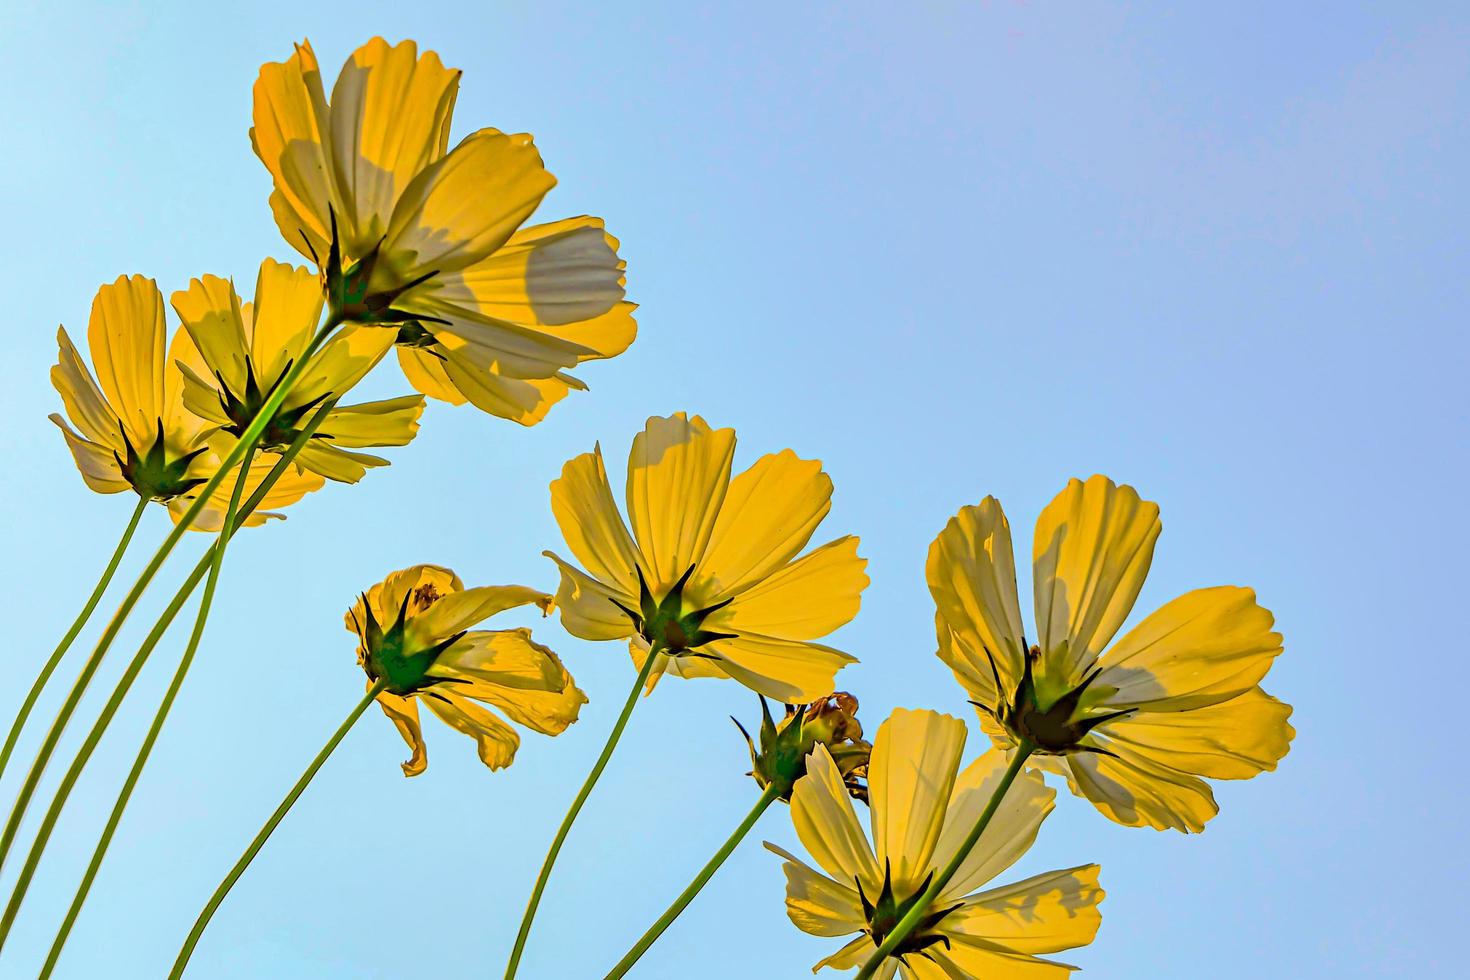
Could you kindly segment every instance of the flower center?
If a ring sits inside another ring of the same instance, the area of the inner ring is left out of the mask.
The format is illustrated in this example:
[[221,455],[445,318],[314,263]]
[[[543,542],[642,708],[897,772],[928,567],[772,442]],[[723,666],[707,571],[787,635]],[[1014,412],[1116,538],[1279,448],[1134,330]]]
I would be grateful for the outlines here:
[[[868,925],[867,931],[876,946],[881,946],[885,939],[920,901],[933,879],[932,871],[915,891],[902,900],[895,898],[891,877],[891,868],[885,864],[885,875],[881,891],[876,901],[870,901],[864,892],[861,880],[857,880],[858,891]],[[928,947],[942,943],[947,950],[950,944],[949,937],[933,930],[943,919],[963,905],[958,903],[946,908],[928,910],[908,935],[889,955],[900,958],[909,953],[923,953]]]
[[684,611],[684,590],[696,567],[691,565],[661,599],[654,598],[641,568],[636,569],[639,582],[639,603],[636,612],[615,599],[610,600],[630,618],[636,631],[661,653],[672,656],[684,655],[710,642],[733,637],[738,634],[717,632],[704,629],[703,624],[708,617],[733,601],[732,597],[702,608]]

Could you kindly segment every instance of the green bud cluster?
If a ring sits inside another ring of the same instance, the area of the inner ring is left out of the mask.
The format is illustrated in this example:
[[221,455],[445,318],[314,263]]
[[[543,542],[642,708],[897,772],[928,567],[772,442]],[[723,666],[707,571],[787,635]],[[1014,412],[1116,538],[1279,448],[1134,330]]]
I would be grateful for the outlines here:
[[838,767],[850,795],[867,802],[866,775],[872,745],[862,738],[863,732],[856,716],[858,702],[851,694],[839,692],[824,700],[802,705],[785,705],[785,716],[778,722],[772,717],[766,698],[761,697],[762,720],[759,732],[760,750],[739,721],[732,719],[745,737],[751,754],[753,777],[763,790],[774,785],[780,799],[789,802],[795,782],[806,774],[806,759],[818,744],[824,745]]
[[684,608],[683,591],[694,570],[692,564],[660,600],[654,598],[641,568],[637,570],[640,592],[638,610],[630,609],[616,599],[610,599],[629,618],[637,632],[661,653],[671,656],[685,655],[710,642],[720,639],[734,638],[737,634],[705,630],[702,625],[709,616],[734,600],[729,598],[709,606],[686,612]]

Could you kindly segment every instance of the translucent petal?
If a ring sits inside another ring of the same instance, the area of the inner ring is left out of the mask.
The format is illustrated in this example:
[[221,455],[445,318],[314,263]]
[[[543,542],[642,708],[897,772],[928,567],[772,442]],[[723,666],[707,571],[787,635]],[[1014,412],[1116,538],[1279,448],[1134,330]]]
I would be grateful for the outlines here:
[[897,709],[881,724],[874,739],[869,769],[869,790],[873,838],[879,866],[890,868],[895,892],[911,893],[922,884],[932,866],[932,856],[939,841],[967,734],[963,720],[933,711]]

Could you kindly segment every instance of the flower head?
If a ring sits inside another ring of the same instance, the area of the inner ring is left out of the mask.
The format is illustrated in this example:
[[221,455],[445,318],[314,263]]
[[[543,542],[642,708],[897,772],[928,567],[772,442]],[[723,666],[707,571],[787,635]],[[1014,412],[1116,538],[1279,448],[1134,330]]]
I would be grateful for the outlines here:
[[833,693],[836,672],[855,658],[814,642],[853,619],[868,581],[855,536],[841,537],[798,558],[829,509],[832,485],[818,461],[802,460],[789,450],[766,455],[732,481],[733,429],[712,430],[702,418],[679,414],[650,420],[633,442],[628,464],[626,502],[633,529],[631,536],[616,507],[599,448],[570,460],[551,487],[553,513],[580,568],[547,551],[562,571],[557,603],[565,629],[577,637],[598,640],[628,639],[637,665],[655,645],[659,654],[649,686],[665,671],[686,677],[731,677],[761,694],[789,703],[815,702]]
[[[190,411],[232,436],[241,436],[292,364],[312,353],[308,349],[317,328],[323,301],[317,278],[307,269],[266,260],[261,264],[253,303],[242,302],[230,281],[209,275],[191,281],[189,289],[174,293],[172,303],[199,349],[204,370],[183,364],[183,398]],[[424,404],[423,396],[415,395],[333,408],[296,459],[303,469],[340,482],[357,482],[369,468],[388,464],[383,458],[352,450],[368,447],[405,445],[415,437]],[[370,371],[391,346],[391,337],[382,330],[352,326],[335,336],[289,393],[258,443],[266,450],[279,451],[293,441],[319,404],[344,394]]]
[[549,612],[551,597],[524,586],[491,586],[465,589],[459,577],[448,569],[432,565],[418,565],[393,573],[362,595],[345,616],[346,628],[358,637],[358,659],[368,676],[369,688],[380,681],[385,685],[376,700],[412,749],[412,758],[401,765],[406,776],[418,775],[427,768],[426,748],[421,734],[417,704],[421,701],[445,723],[476,740],[480,758],[492,771],[512,764],[520,739],[514,728],[481,705],[493,705],[515,723],[554,736],[576,721],[585,697],[553,651],[533,641],[529,629],[469,631],[470,627],[502,611],[532,603]]
[[744,727],[736,723],[747,742],[752,760],[751,775],[762,789],[775,785],[779,798],[789,802],[795,782],[806,773],[807,759],[818,744],[825,746],[837,767],[850,795],[865,802],[869,799],[866,781],[871,745],[863,739],[863,731],[856,715],[858,706],[856,698],[845,692],[838,692],[828,698],[808,704],[784,705],[784,716],[778,721],[772,718],[766,698],[761,697],[762,720],[759,729],[759,749]]
[[458,404],[468,401],[489,413],[533,425],[569,390],[583,385],[565,371],[586,360],[613,357],[634,340],[633,305],[624,301],[624,264],[599,218],[583,217],[521,228],[556,181],[545,169],[531,137],[481,128],[450,149],[449,132],[460,74],[409,40],[393,46],[376,37],[351,54],[328,98],[313,50],[305,41],[286,62],[265,64],[255,85],[252,144],[275,181],[270,204],[286,241],[319,264],[334,308],[349,320],[389,325],[406,376],[422,393]]
[[[49,416],[61,430],[86,485],[99,493],[116,493],[131,489],[144,498],[166,503],[175,518],[185,510],[200,488],[214,475],[231,447],[209,437],[212,424],[190,412],[184,403],[182,365],[202,363],[189,334],[179,329],[165,349],[165,305],[155,281],[138,275],[121,277],[99,289],[91,308],[87,338],[96,370],[95,380],[64,328],[58,330],[59,359],[50,374],[75,430],[58,414]],[[264,506],[285,506],[321,485],[320,479],[294,472],[286,474],[262,501]],[[193,528],[218,529],[232,485],[226,478]],[[263,459],[250,467],[246,492],[256,489],[271,465]],[[258,524],[270,515],[257,511],[246,523]]]
[[937,606],[939,654],[971,696],[987,732],[1005,749],[1027,740],[1035,748],[1037,764],[1065,775],[1072,789],[1120,824],[1199,831],[1218,809],[1205,778],[1242,779],[1273,768],[1289,749],[1291,708],[1266,694],[1258,685],[1283,647],[1270,615],[1247,588],[1219,587],[1192,591],[1166,604],[1109,647],[1141,590],[1161,527],[1157,506],[1100,475],[1083,482],[1073,479],[1038,518],[1033,547],[1033,581],[1038,644],[1028,645],[1023,632],[1009,526],[999,503],[993,497],[959,511],[930,547],[926,577]]
[[[801,931],[824,937],[857,936],[814,968],[852,969],[865,963],[955,854],[984,811],[1007,768],[1003,752],[990,751],[959,772],[967,732],[962,720],[936,712],[898,709],[877,730],[869,769],[871,844],[864,833],[838,767],[824,746],[817,745],[791,797],[791,816],[798,837],[821,871],[769,842],[766,847],[785,859],[788,916]],[[918,927],[880,967],[876,976],[888,980],[898,974],[909,980],[959,980],[1000,977],[1064,977],[1074,968],[1038,957],[1091,943],[1100,922],[1097,865],[1047,873],[984,891],[975,891],[1011,866],[1028,850],[1053,804],[1054,794],[1036,773],[1021,773],[1003,798],[993,818],[950,882],[937,894]]]

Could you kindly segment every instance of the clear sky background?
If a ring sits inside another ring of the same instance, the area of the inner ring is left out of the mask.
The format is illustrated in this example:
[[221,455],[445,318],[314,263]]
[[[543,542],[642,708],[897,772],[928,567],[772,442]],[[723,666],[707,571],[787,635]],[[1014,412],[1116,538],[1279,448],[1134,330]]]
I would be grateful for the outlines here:
[[[817,540],[858,532],[873,576],[860,617],[836,639],[863,660],[840,676],[872,730],[893,706],[933,706],[974,719],[934,649],[932,607],[921,574],[929,541],[958,507],[997,494],[1026,543],[1035,515],[1070,476],[1104,472],[1160,502],[1165,526],[1140,612],[1196,586],[1254,585],[1287,639],[1267,689],[1296,706],[1297,742],[1277,773],[1217,788],[1223,812],[1198,838],[1116,827],[1066,793],[1017,875],[1098,860],[1109,895],[1097,943],[1068,957],[1098,978],[1456,976],[1465,916],[1465,656],[1464,616],[1470,15],[1458,4],[751,4],[255,3],[212,13],[187,4],[6,3],[0,8],[0,194],[6,351],[0,359],[0,590],[7,610],[0,712],[7,719],[114,546],[131,501],[87,492],[46,414],[60,407],[47,379],[58,322],[82,333],[94,289],[122,273],[145,272],[170,293],[206,271],[252,283],[261,257],[293,258],[265,207],[270,180],[247,143],[253,78],[307,35],[330,74],[363,39],[412,37],[464,70],[454,136],[485,125],[532,132],[559,183],[539,217],[597,213],[622,240],[642,333],[629,354],[581,372],[591,385],[533,431],[434,403],[418,440],[356,487],[333,487],[235,542],[203,650],[63,960],[63,977],[160,977],[212,886],[364,687],[341,616],[359,590],[414,561],[450,564],[470,583],[555,584],[547,485],[566,459],[601,440],[620,476],[628,442],[647,416],[686,408],[739,431],[738,465],[785,446],[826,461],[836,503]],[[579,642],[550,620],[535,624],[593,700],[558,740],[529,736],[513,769],[487,773],[469,741],[427,718],[430,770],[413,781],[399,775],[406,748],[376,709],[363,718],[222,909],[194,959],[194,977],[497,978],[546,843],[606,735],[633,674],[619,645]],[[734,683],[668,681],[643,704],[564,852],[523,966],[525,978],[600,977],[733,827],[757,793],[730,713],[753,720],[756,699]],[[634,975],[653,977],[799,977],[835,944],[796,931],[784,916],[782,872],[759,838],[794,844],[786,811],[777,807]],[[187,631],[183,623],[161,648],[69,807],[0,969],[5,978],[33,976]],[[87,700],[92,712],[205,538],[191,535]],[[155,508],[128,572],[168,527]],[[406,387],[387,369],[367,385],[386,396]]]

